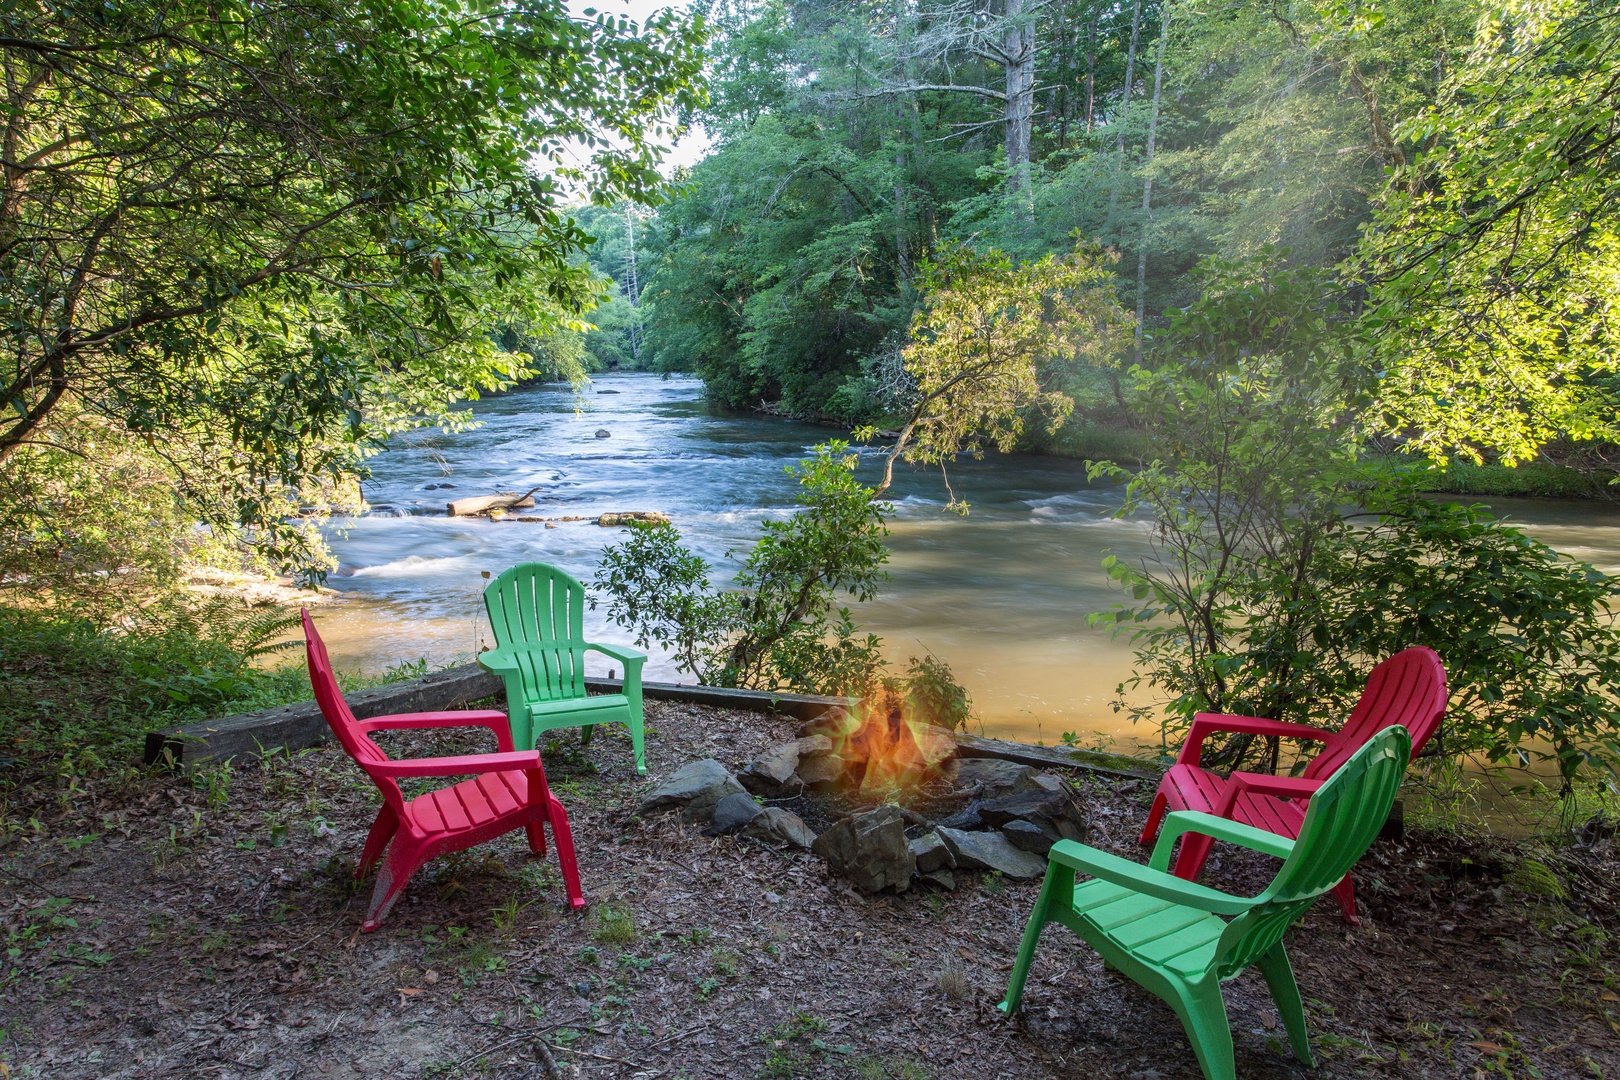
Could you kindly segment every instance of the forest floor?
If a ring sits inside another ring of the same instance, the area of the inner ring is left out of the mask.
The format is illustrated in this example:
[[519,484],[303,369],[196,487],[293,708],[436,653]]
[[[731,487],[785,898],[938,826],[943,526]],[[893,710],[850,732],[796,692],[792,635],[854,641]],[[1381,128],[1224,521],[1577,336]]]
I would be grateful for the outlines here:
[[[12,793],[0,863],[0,901],[7,952],[0,960],[0,1077],[233,1077],[240,1078],[546,1076],[534,1044],[543,1038],[563,1077],[714,1078],[1198,1077],[1193,1057],[1169,1008],[1113,973],[1060,926],[1046,932],[1019,1017],[1007,1021],[994,1012],[1039,883],[964,876],[957,891],[860,898],[829,876],[819,859],[634,814],[638,795],[682,763],[709,755],[735,767],[793,731],[787,719],[655,702],[649,706],[649,776],[635,777],[625,737],[604,731],[583,754],[570,742],[547,757],[554,786],[570,811],[589,909],[565,912],[555,858],[531,859],[519,833],[424,869],[377,933],[357,933],[368,889],[351,872],[378,798],[340,751],[328,747],[233,770],[65,784],[35,806]],[[1557,851],[1487,839],[1411,834],[1377,844],[1355,875],[1371,915],[1351,930],[1328,898],[1288,934],[1321,1069],[1310,1075],[1287,1055],[1277,1016],[1256,973],[1227,985],[1240,1076],[1620,1077],[1620,982],[1613,963],[1620,926],[1620,852],[1613,837]],[[1134,839],[1152,790],[1081,777],[1096,844],[1142,860]],[[1269,878],[1268,860],[1224,850],[1205,880],[1252,892]],[[467,734],[389,736],[395,756],[487,748]]]

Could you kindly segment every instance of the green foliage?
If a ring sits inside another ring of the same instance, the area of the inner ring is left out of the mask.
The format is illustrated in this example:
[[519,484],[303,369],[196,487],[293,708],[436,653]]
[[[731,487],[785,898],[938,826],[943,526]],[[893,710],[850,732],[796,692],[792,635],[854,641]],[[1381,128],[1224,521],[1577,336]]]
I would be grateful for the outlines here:
[[1613,196],[1620,174],[1617,140],[1620,13],[1610,4],[1579,0],[1509,0],[1482,13],[1471,48],[1451,67],[1437,102],[1404,122],[1398,134],[1426,149],[1393,176],[1358,269],[1376,283],[1373,315],[1381,359],[1390,369],[1379,412],[1369,419],[1378,428],[1411,436],[1411,445],[1439,458],[1454,453],[1477,462],[1485,449],[1510,464],[1531,459],[1553,437],[1608,442],[1620,440],[1615,381],[1620,345],[1614,329],[1614,306],[1620,287],[1620,213]]
[[[1354,338],[1320,299],[1327,287],[1318,274],[1257,264],[1214,264],[1206,292],[1153,343],[1154,368],[1135,372],[1143,420],[1162,456],[1128,480],[1125,513],[1146,508],[1153,516],[1157,562],[1132,567],[1110,556],[1108,572],[1136,601],[1092,618],[1133,634],[1141,669],[1126,685],[1156,687],[1165,711],[1167,734],[1182,730],[1197,711],[1226,712],[1321,724],[1348,715],[1372,664],[1411,644],[1433,647],[1446,663],[1451,694],[1445,748],[1500,763],[1551,755],[1568,785],[1583,764],[1620,765],[1620,712],[1611,689],[1620,678],[1620,640],[1611,613],[1620,582],[1560,555],[1477,507],[1424,500],[1415,491],[1422,476],[1358,461],[1354,416],[1368,385]],[[1239,739],[1226,749],[1229,761],[1255,749]],[[1275,767],[1275,743],[1263,748]]]
[[966,689],[956,682],[953,671],[945,661],[929,653],[922,658],[910,657],[907,673],[902,683],[907,717],[950,729],[965,729],[972,714],[972,700]]
[[[1121,290],[1134,307],[1138,256],[1146,255],[1143,304],[1148,317],[1194,299],[1200,285],[1189,272],[1203,255],[1248,256],[1266,245],[1291,247],[1295,263],[1328,268],[1352,254],[1390,169],[1406,169],[1427,148],[1420,133],[1398,127],[1431,106],[1483,7],[1477,0],[1383,0],[1375,5],[1309,4],[1127,4],[1074,0],[1025,4],[1021,29],[1033,46],[1027,162],[1009,158],[1016,103],[1004,98],[1015,73],[1000,59],[1001,5],[851,4],[827,0],[740,4],[714,0],[703,7],[715,29],[713,93],[701,119],[717,136],[717,149],[693,169],[688,187],[659,213],[649,328],[661,367],[699,371],[715,401],[736,409],[770,403],[781,411],[891,426],[902,414],[883,394],[920,296],[921,267],[953,242],[1006,252],[1019,265],[1070,252],[1076,236],[1123,254]],[[1111,392],[1089,397],[1052,384],[1076,399],[1076,419],[1124,424],[1127,403]],[[1166,19],[1172,24],[1157,81],[1153,46]],[[1147,130],[1154,114],[1155,152],[1148,162]],[[1148,100],[1154,82],[1163,81],[1157,109]],[[1023,443],[1043,441],[1034,424]]]
[[[263,662],[299,642],[288,635],[297,617],[277,608],[244,608],[239,601],[220,598],[201,603],[170,598],[111,628],[86,618],[0,606],[0,757],[18,758],[30,767],[10,775],[18,777],[39,766],[83,773],[137,759],[146,732],[238,712],[246,712],[309,699],[308,676],[300,659],[270,669]],[[347,690],[412,675],[408,672],[392,671],[379,680],[342,679]]]
[[854,478],[855,457],[841,441],[817,446],[814,456],[791,468],[804,492],[805,506],[787,520],[764,522],[761,536],[727,592],[711,588],[707,564],[680,544],[679,532],[667,525],[637,528],[627,542],[607,548],[593,585],[597,596],[606,598],[610,620],[632,629],[641,647],[654,643],[673,652],[680,667],[711,685],[833,693],[859,691],[874,685],[881,662],[875,635],[859,635],[848,608],[836,606],[840,594],[865,602],[886,576],[884,504]]
[[[996,248],[983,253],[952,244],[922,266],[923,301],[913,317],[902,363],[911,383],[902,398],[907,414],[878,491],[887,490],[896,457],[941,468],[964,451],[979,457],[987,444],[1004,452],[1013,449],[1029,414],[1046,415],[1048,431],[1056,431],[1072,409],[1072,399],[1046,386],[1056,368],[1082,361],[1098,366],[1115,363],[1129,319],[1115,301],[1113,285],[1098,253],[1082,249],[1062,258],[1052,256],[1018,265]],[[952,497],[951,507],[967,509]],[[876,434],[870,427],[857,434]]]
[[[606,199],[653,199],[662,184],[656,168],[668,108],[695,106],[701,26],[666,11],[641,29],[620,18],[572,18],[560,0],[527,4],[520,17],[490,0],[382,0],[376,3],[133,0],[108,6],[18,4],[0,11],[7,158],[29,174],[0,200],[0,318],[8,358],[0,372],[0,469],[26,469],[25,448],[70,444],[62,429],[85,413],[203,465],[223,499],[189,507],[219,525],[247,524],[274,558],[307,567],[307,534],[284,527],[286,498],[306,484],[343,482],[389,433],[416,424],[466,422],[453,403],[509,385],[529,370],[523,356],[500,349],[488,331],[501,322],[539,333],[593,298],[591,275],[572,261],[586,236],[560,209],[570,186]],[[566,151],[570,140],[590,148],[582,165]]]

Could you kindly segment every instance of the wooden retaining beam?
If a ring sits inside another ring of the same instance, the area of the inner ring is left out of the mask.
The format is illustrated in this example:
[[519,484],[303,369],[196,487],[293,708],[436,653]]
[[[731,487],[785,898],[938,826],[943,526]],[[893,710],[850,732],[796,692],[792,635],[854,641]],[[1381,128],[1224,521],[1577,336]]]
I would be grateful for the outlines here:
[[[269,750],[296,750],[319,744],[329,736],[329,727],[313,700],[146,734],[144,761],[150,766],[166,759],[177,765],[194,765],[256,755]],[[503,680],[472,663],[420,677],[344,695],[357,719],[393,714],[457,709],[491,697],[505,701]],[[852,706],[855,699],[644,682],[643,697],[757,712],[773,712],[808,721],[835,706]],[[587,690],[599,693],[621,693],[623,680],[586,677]]]
[[[164,762],[187,767],[249,757],[276,750],[299,750],[325,742],[330,730],[314,701],[307,701],[146,734],[144,759],[148,766]],[[358,719],[394,714],[459,709],[486,698],[504,700],[503,680],[472,663],[417,678],[347,694],[346,699]],[[1073,768],[1117,777],[1157,781],[1163,773],[1153,763],[1129,757],[1058,747],[1043,747],[952,732],[959,756],[998,758],[1041,767]],[[644,698],[784,715],[803,721],[813,719],[833,707],[853,707],[857,699],[650,682],[643,683]],[[599,693],[621,692],[623,680],[586,677],[587,690]]]

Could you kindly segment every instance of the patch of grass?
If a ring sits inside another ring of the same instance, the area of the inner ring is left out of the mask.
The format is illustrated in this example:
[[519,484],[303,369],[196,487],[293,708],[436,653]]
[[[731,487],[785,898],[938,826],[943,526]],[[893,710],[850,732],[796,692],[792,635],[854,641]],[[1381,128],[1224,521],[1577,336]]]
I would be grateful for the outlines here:
[[639,936],[635,928],[632,915],[629,909],[602,903],[595,910],[596,925],[592,933],[593,939],[600,943],[621,946],[627,946],[637,941]]
[[1504,881],[1526,895],[1546,900],[1560,901],[1566,898],[1567,893],[1557,874],[1545,862],[1527,857],[1520,860],[1504,877]]
[[[309,680],[300,660],[265,668],[263,658],[280,652],[281,642],[295,642],[288,611],[243,608],[238,602],[202,604],[170,603],[154,607],[137,624],[111,628],[83,618],[0,605],[0,703],[0,757],[16,758],[52,775],[100,774],[138,758],[148,731],[310,699]],[[209,794],[211,805],[222,805],[229,788],[206,773],[197,780]],[[380,678],[340,678],[347,691],[411,675],[403,671]]]
[[894,1057],[885,1058],[865,1057],[854,1062],[855,1075],[863,1080],[933,1080],[933,1071],[920,1062]]
[[1588,472],[1570,467],[1544,463],[1530,463],[1514,467],[1497,464],[1476,465],[1460,461],[1453,461],[1445,467],[1431,470],[1424,475],[1423,488],[1429,491],[1470,496],[1537,497],[1588,499],[1603,496],[1612,474]]
[[739,957],[734,951],[722,948],[716,948],[711,953],[711,960],[717,973],[728,978],[736,978],[738,971]]
[[966,999],[972,993],[972,985],[963,966],[953,958],[945,958],[938,981],[941,989],[950,1000],[957,1001]]

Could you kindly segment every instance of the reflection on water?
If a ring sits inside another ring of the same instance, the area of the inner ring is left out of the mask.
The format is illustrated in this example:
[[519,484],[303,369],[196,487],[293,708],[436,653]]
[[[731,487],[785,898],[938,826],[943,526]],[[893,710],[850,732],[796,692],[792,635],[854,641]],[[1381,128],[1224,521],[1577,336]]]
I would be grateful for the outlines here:
[[[622,539],[625,531],[582,522],[543,524],[444,517],[450,499],[541,486],[534,515],[556,517],[620,510],[663,510],[671,516],[687,540],[728,581],[761,520],[790,513],[797,487],[783,469],[836,430],[755,417],[716,417],[705,412],[697,379],[606,374],[580,395],[555,387],[530,388],[478,405],[482,427],[466,433],[411,433],[374,460],[366,491],[373,513],[335,524],[331,541],[342,566],[329,583],[350,601],[322,612],[322,629],[338,663],[373,669],[424,656],[437,663],[467,658],[489,639],[481,605],[482,571],[493,573],[524,559],[550,562],[589,582],[604,546]],[[1130,673],[1130,647],[1086,625],[1086,615],[1118,601],[1099,563],[1105,551],[1136,559],[1147,553],[1145,525],[1108,517],[1119,501],[1118,489],[1089,487],[1081,462],[1012,455],[956,466],[951,481],[973,509],[966,519],[944,511],[945,496],[936,475],[901,470],[893,489],[891,581],[877,600],[858,608],[858,622],[885,638],[891,660],[931,652],[949,661],[970,692],[987,733],[1053,742],[1067,729],[1129,741],[1133,731],[1111,708],[1115,686]],[[1620,512],[1610,505],[1500,499],[1497,506],[1557,548],[1620,572]],[[646,669],[649,679],[690,682],[662,656]],[[587,630],[601,640],[628,643],[628,635],[596,616]],[[863,477],[875,482],[879,450],[866,450]],[[607,671],[610,662],[592,655],[593,670]]]

